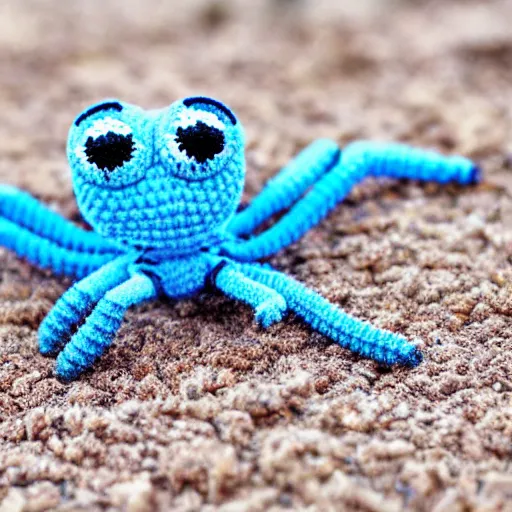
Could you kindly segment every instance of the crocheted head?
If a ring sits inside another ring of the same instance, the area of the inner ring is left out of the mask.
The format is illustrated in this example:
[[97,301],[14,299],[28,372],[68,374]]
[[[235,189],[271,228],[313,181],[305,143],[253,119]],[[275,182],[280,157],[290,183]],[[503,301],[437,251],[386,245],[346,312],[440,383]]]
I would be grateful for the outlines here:
[[138,107],[117,101],[108,101],[91,107],[76,119],[69,132],[67,153],[73,176],[73,185],[79,208],[87,222],[98,232],[104,236],[132,246],[158,248],[164,247],[168,251],[177,255],[195,251],[209,242],[221,226],[227,223],[235,212],[241,196],[245,174],[243,129],[231,111],[218,101],[201,97],[192,97],[174,103],[167,108],[157,111],[146,111]]

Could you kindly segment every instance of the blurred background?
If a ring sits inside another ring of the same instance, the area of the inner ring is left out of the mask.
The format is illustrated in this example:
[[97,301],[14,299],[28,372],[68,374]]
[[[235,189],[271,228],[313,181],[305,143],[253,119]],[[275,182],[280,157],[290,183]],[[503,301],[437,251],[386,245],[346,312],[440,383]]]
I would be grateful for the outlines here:
[[63,150],[68,126],[75,115],[91,102],[113,96],[149,108],[165,106],[179,97],[201,93],[216,96],[233,107],[247,128],[249,149],[249,192],[301,147],[316,137],[329,136],[344,142],[360,136],[405,140],[486,159],[506,155],[509,145],[512,63],[512,2],[505,0],[448,0],[428,1],[400,0],[190,0],[183,2],[164,0],[4,0],[0,5],[0,177],[46,194],[64,197],[70,190]]
[[422,342],[427,360],[416,370],[380,368],[313,333],[291,318],[265,332],[255,326],[249,307],[212,295],[174,304],[161,299],[129,312],[112,348],[82,380],[64,386],[53,377],[54,360],[38,354],[36,334],[40,321],[70,283],[30,266],[8,251],[0,250],[0,498],[7,497],[0,510],[129,510],[134,512],[216,510],[251,510],[478,511],[505,510],[512,491],[511,467],[512,239],[512,0],[0,0],[0,180],[26,189],[68,217],[79,221],[65,155],[67,131],[75,116],[91,103],[111,96],[149,108],[164,107],[180,97],[201,94],[215,96],[232,107],[247,130],[247,200],[302,147],[318,137],[331,137],[342,145],[357,138],[393,140],[469,156],[483,165],[486,181],[477,187],[367,180],[317,228],[271,261],[281,270],[297,277],[351,313]]

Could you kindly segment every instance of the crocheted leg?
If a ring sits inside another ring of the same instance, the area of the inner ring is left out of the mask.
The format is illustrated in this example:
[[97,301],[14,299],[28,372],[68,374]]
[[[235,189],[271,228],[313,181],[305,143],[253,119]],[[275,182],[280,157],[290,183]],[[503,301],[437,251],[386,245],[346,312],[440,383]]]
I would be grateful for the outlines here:
[[235,235],[242,235],[250,233],[264,221],[276,213],[288,208],[302,196],[307,189],[311,186],[323,175],[335,166],[339,160],[340,154],[339,148],[335,142],[329,140],[319,139],[301,151],[294,159],[266,184],[262,191],[258,194],[247,208],[235,215],[227,229]]
[[52,269],[54,273],[76,277],[84,277],[115,258],[115,253],[84,253],[64,248],[49,240],[36,235],[28,230],[0,217],[0,245],[12,250],[32,263],[44,268]]
[[287,308],[286,300],[279,293],[268,287],[244,276],[236,267],[227,264],[219,269],[213,277],[214,285],[226,295],[231,298],[244,302],[254,308],[256,321],[265,328],[280,321],[285,313]]
[[121,257],[109,263],[68,289],[59,299],[40,325],[38,332],[40,352],[45,355],[54,354],[60,350],[71,334],[72,329],[88,314],[93,306],[111,289],[128,279],[127,266],[129,262],[128,257]]
[[422,355],[418,348],[411,344],[402,336],[383,330],[378,329],[363,321],[357,320],[304,285],[285,275],[273,270],[268,270],[256,265],[242,265],[241,270],[246,276],[275,290],[284,297],[289,308],[299,316],[314,329],[356,353],[387,365],[400,364],[413,367],[418,365],[422,360]]
[[112,243],[93,232],[85,231],[46,207],[29,194],[14,187],[0,184],[0,216],[40,237],[51,241],[63,248],[82,252],[97,253],[109,252],[114,253],[120,252]]
[[366,142],[358,142],[350,145],[343,151],[339,164],[319,180],[306,195],[291,208],[278,222],[265,232],[247,241],[231,242],[224,244],[222,248],[224,253],[240,261],[252,261],[270,256],[282,248],[296,241],[312,227],[319,223],[332,209],[348,195],[352,187],[368,176],[416,179],[443,183],[454,181],[464,184],[477,183],[480,178],[480,169],[471,161],[459,156],[446,157],[436,153],[413,148],[403,145]]
[[108,292],[98,303],[85,322],[74,335],[58,356],[56,371],[58,377],[66,381],[74,380],[97,360],[111,344],[120,326],[126,310],[131,306],[156,297],[157,292],[151,279],[143,274],[136,274],[128,280]]

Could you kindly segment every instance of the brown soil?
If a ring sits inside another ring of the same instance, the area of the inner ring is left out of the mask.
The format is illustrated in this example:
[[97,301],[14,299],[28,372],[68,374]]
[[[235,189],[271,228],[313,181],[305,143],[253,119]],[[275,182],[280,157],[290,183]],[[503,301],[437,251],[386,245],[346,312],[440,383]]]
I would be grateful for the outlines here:
[[373,362],[359,359],[290,318],[266,332],[254,326],[250,309],[220,297],[204,297],[175,304],[162,300],[130,311],[113,347],[91,372],[69,386],[53,377],[53,361],[37,354],[36,327],[69,283],[37,269],[0,249],[0,498],[2,511],[155,510],[246,510],[479,511],[512,510],[512,366],[512,200],[510,109],[512,102],[512,3],[508,1],[277,1],[27,0],[0,3],[0,181],[22,186],[69,217],[79,220],[70,185],[64,150],[67,129],[76,112],[102,97],[115,97],[147,107],[162,106],[181,96],[206,92],[232,105],[248,131],[247,199],[300,148],[317,137],[332,137],[342,144],[361,137],[397,140],[474,157],[485,167],[485,183],[469,188],[403,182],[366,182],[319,227],[272,261],[278,268],[301,279],[356,316],[422,341],[427,360],[417,369],[384,371]]

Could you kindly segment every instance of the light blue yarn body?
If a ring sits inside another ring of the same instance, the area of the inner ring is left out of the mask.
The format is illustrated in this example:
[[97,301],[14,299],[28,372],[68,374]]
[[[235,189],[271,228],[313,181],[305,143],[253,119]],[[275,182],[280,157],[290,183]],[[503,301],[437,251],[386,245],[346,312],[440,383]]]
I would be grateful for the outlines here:
[[[68,156],[73,175],[73,186],[81,213],[95,231],[85,231],[56,214],[24,192],[9,186],[0,185],[0,243],[36,265],[79,279],[58,301],[39,327],[39,344],[42,354],[57,354],[57,376],[70,381],[92,366],[111,344],[129,307],[165,294],[174,299],[189,297],[213,287],[229,297],[243,302],[254,308],[256,321],[266,328],[291,311],[311,327],[354,352],[387,365],[400,364],[414,367],[422,361],[422,353],[401,335],[382,330],[354,318],[306,286],[258,261],[289,245],[322,220],[363,179],[370,176],[471,184],[480,181],[480,171],[471,161],[458,156],[448,157],[402,145],[359,142],[348,145],[342,152],[333,141],[318,140],[305,149],[275,176],[246,209],[236,213],[245,181],[244,140],[242,128],[228,108],[209,97],[183,99],[160,111],[145,112],[137,107],[114,101],[93,105],[74,122],[68,140]],[[278,221],[260,234],[252,235],[262,223],[285,211]]]

